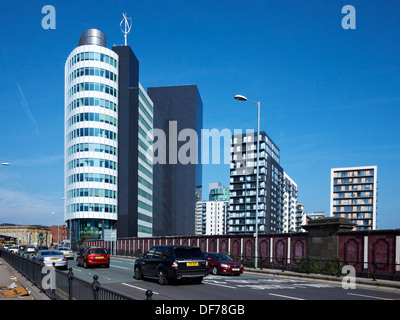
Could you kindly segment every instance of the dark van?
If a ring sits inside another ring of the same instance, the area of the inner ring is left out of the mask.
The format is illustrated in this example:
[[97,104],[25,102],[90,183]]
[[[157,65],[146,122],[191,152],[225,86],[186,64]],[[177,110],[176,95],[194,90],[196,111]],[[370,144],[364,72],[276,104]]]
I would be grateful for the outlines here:
[[155,246],[150,249],[145,256],[136,259],[134,269],[134,279],[153,278],[157,279],[159,284],[163,285],[167,284],[172,280],[191,279],[196,283],[201,283],[203,279],[208,273],[208,263],[203,252],[201,251],[199,247],[187,246]]

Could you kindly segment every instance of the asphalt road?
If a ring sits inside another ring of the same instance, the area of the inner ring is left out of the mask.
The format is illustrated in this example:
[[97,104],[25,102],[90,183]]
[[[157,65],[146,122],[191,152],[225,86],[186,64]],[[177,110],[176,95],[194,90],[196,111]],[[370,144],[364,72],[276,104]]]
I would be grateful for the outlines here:
[[111,258],[110,268],[98,267],[91,267],[87,269],[76,267],[76,260],[69,260],[69,267],[73,267],[73,273],[77,277],[92,283],[94,274],[98,276],[98,280],[102,286],[124,294],[136,299],[145,299],[145,292],[150,289],[153,293],[152,300],[205,300],[209,301],[240,300],[377,300],[400,299],[400,294],[376,289],[372,290],[359,288],[353,289],[343,289],[340,283],[329,283],[316,280],[279,277],[269,275],[245,273],[239,276],[218,276],[210,275],[205,278],[202,284],[194,284],[187,282],[163,286],[159,285],[156,280],[137,280],[133,278],[134,259]]

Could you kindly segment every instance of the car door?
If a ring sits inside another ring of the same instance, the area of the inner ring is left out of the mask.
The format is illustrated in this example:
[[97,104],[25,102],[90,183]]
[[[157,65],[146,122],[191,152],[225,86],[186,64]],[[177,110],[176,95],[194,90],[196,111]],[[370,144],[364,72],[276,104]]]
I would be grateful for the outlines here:
[[152,247],[144,256],[140,261],[140,265],[142,273],[145,276],[155,276],[151,274],[151,269],[150,264],[151,266],[152,260],[154,255],[155,247]]
[[83,265],[85,252],[86,251],[85,248],[83,249],[78,253],[77,258],[77,263],[81,265]]
[[208,265],[209,269],[213,269],[212,268],[214,264],[212,263],[214,262],[212,254],[208,253],[205,253],[205,256],[208,262]]
[[158,272],[158,266],[164,262],[165,258],[164,259],[164,254],[161,246],[156,246],[154,252],[153,258],[150,265],[149,264],[149,269],[150,273],[154,276],[157,276]]

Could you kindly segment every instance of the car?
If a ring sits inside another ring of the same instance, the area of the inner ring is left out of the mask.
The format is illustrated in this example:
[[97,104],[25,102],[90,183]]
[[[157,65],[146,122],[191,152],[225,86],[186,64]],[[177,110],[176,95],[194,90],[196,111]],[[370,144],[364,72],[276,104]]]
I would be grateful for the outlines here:
[[36,253],[41,250],[49,250],[49,247],[48,246],[40,245],[36,247],[35,252]]
[[226,254],[223,254],[215,252],[206,252],[205,255],[207,259],[210,271],[214,275],[223,274],[227,274],[238,275],[242,274],[244,269],[241,263],[234,262],[234,260]]
[[72,249],[68,247],[57,247],[56,250],[61,251],[67,259],[74,259],[74,255]]
[[172,281],[184,279],[190,279],[195,283],[201,283],[204,277],[208,276],[208,264],[204,254],[199,247],[171,245],[169,246],[155,246],[150,249],[146,255],[135,260],[134,269],[134,278],[138,280],[145,278],[155,278],[160,285],[165,285]]
[[23,254],[26,247],[26,245],[20,245],[18,248],[18,254],[21,254],[19,255]]
[[28,245],[24,250],[24,253],[27,254],[31,254],[35,253],[35,247],[33,246]]
[[84,247],[78,254],[76,258],[77,267],[78,266],[82,266],[86,268],[90,266],[97,266],[102,265],[108,268],[110,265],[110,256],[106,248],[100,247]]
[[54,267],[66,269],[68,268],[68,263],[67,259],[63,254],[61,251],[55,250],[41,250],[37,251],[32,260],[36,261],[45,266],[49,266],[49,267],[53,266],[53,262],[54,263]]
[[14,245],[12,247],[11,245],[8,249],[9,251],[14,253],[18,253],[18,246]]
[[9,249],[14,245],[10,244],[6,244],[2,247],[6,250],[9,251]]

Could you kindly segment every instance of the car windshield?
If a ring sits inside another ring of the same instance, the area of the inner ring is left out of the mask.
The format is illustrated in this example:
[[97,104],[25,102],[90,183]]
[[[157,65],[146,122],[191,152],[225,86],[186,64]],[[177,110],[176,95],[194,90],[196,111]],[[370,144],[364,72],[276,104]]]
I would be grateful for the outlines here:
[[234,260],[227,255],[225,254],[214,254],[212,255],[214,259],[214,260],[219,261],[232,261]]
[[62,252],[58,251],[42,251],[41,254],[43,256],[54,256],[63,255]]
[[174,252],[177,259],[204,259],[204,255],[200,248],[188,248],[182,247],[184,248],[174,248]]
[[89,254],[107,254],[107,251],[104,249],[90,249],[88,253]]

